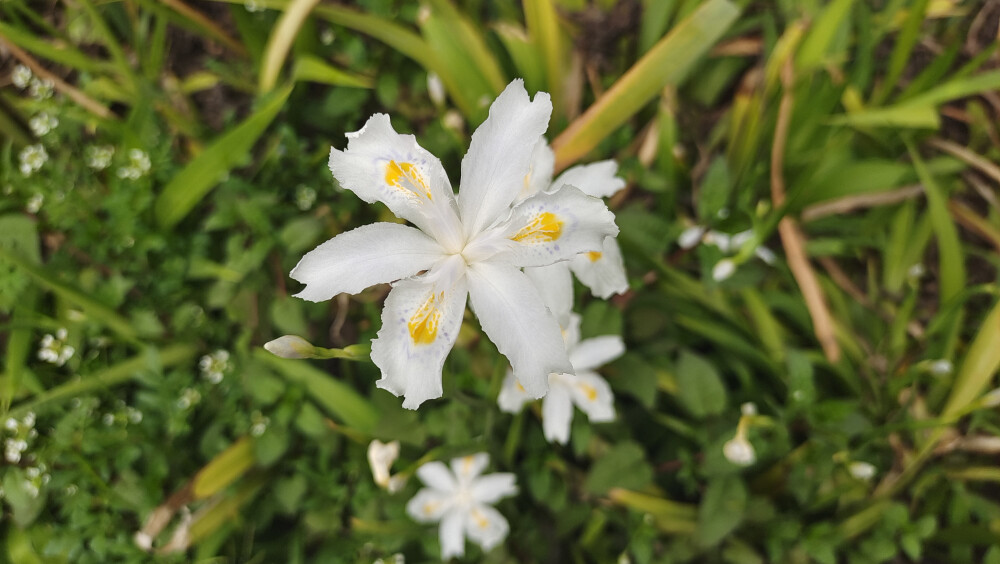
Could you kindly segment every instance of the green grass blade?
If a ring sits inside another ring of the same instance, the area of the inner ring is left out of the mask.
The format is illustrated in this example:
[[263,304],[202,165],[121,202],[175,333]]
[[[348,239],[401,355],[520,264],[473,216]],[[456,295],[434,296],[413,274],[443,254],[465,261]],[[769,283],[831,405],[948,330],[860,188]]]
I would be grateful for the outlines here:
[[297,58],[294,66],[293,77],[295,81],[306,81],[337,86],[368,88],[373,87],[373,80],[368,77],[344,71],[332,66],[312,55],[304,55]]
[[512,60],[517,74],[525,80],[525,87],[530,92],[544,89],[546,72],[545,67],[535,43],[530,39],[523,28],[516,24],[510,23],[501,23],[496,25],[494,29]]
[[290,381],[301,384],[315,401],[350,427],[362,432],[370,432],[377,422],[378,414],[372,404],[348,385],[335,379],[325,372],[316,368],[304,361],[280,359],[261,349],[254,352],[256,358],[272,367]]
[[87,55],[64,43],[52,44],[27,32],[0,21],[0,38],[15,44],[22,48],[39,56],[57,63],[77,70],[100,74],[106,72],[113,67],[106,62]]
[[960,414],[974,401],[980,396],[993,379],[1000,366],[1000,302],[997,302],[984,320],[970,346],[956,378],[950,394],[942,413],[942,419],[948,420]]
[[938,243],[939,267],[941,282],[940,304],[943,305],[956,296],[965,288],[966,277],[963,248],[960,243],[957,229],[948,210],[947,198],[914,148],[910,144],[908,148],[916,171],[923,185],[928,202],[930,217]]
[[264,55],[259,74],[259,83],[258,88],[260,93],[267,93],[273,89],[277,81],[280,70],[286,59],[290,48],[299,30],[319,0],[291,0],[274,27],[264,51]]
[[526,25],[531,42],[535,45],[543,61],[546,76],[545,87],[550,94],[558,112],[566,107],[563,98],[563,84],[566,67],[563,46],[563,39],[559,25],[557,13],[552,0],[524,0],[523,5]]
[[840,28],[847,21],[854,0],[835,0],[826,7],[807,34],[798,52],[796,61],[798,70],[805,71],[821,66],[827,61],[830,48]]
[[186,216],[191,210],[217,183],[223,174],[227,173],[239,163],[249,152],[255,143],[283,107],[292,89],[290,85],[273,94],[257,111],[240,124],[223,134],[175,175],[157,199],[155,210],[160,225],[169,229]]
[[[412,59],[425,69],[440,73],[439,64],[431,51],[427,42],[416,33],[405,27],[383,18],[339,6],[329,5],[320,5],[313,11],[316,15],[328,21],[363,33],[381,41],[402,54]],[[236,0],[239,4],[243,2]]]
[[729,0],[709,0],[679,24],[615,83],[610,90],[576,120],[553,142],[556,158],[556,169],[561,170],[578,160],[659,94],[665,85],[678,85],[687,75],[704,53],[715,44],[736,20],[740,10]]

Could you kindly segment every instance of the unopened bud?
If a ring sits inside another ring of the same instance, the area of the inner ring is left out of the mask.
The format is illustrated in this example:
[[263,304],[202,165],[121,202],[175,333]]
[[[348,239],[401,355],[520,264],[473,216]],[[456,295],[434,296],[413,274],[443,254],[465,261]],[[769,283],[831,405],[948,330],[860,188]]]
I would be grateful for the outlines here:
[[316,354],[316,348],[310,343],[301,337],[293,335],[286,335],[269,342],[264,345],[265,349],[276,356],[288,359],[296,359],[313,358]]

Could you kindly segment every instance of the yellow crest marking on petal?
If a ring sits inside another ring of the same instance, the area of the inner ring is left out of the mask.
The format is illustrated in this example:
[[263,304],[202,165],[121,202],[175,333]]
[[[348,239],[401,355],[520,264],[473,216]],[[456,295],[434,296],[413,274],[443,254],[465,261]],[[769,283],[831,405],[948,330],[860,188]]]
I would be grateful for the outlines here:
[[437,508],[440,505],[439,502],[428,502],[423,505],[422,510],[425,515],[431,515]]
[[513,241],[528,243],[538,243],[549,242],[557,240],[561,235],[563,223],[556,215],[550,212],[543,212],[536,215],[530,222],[511,237]]
[[409,333],[414,344],[419,345],[431,344],[435,341],[441,317],[443,316],[443,312],[439,308],[440,302],[443,301],[444,293],[442,292],[437,295],[433,294],[417,309],[411,317],[408,323],[408,327]]
[[586,397],[588,401],[592,402],[596,400],[598,395],[596,389],[592,386],[588,384],[581,384],[580,387]]
[[602,253],[600,252],[592,251],[586,253],[588,258],[591,262],[595,262],[601,258],[602,257]]
[[386,167],[385,180],[389,185],[409,192],[418,196],[424,196],[429,200],[433,199],[428,185],[416,165],[406,162],[398,163],[394,160],[390,160]]
[[523,386],[519,381],[516,381],[516,385],[518,390],[523,393],[526,393],[526,389]]
[[477,510],[473,509],[472,513],[472,517],[476,524],[479,528],[484,530],[488,528],[489,522],[482,513]]

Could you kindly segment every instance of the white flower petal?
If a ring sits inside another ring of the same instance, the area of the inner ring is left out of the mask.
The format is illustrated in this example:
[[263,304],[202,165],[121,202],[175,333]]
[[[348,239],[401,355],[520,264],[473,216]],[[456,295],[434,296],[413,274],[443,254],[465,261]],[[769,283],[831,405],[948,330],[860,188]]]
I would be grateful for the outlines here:
[[485,505],[475,505],[466,516],[465,529],[469,539],[480,545],[484,551],[489,551],[500,543],[509,534],[509,525],[506,519],[495,508]]
[[568,323],[562,326],[562,332],[564,341],[567,351],[572,351],[575,346],[579,343],[581,335],[580,329],[583,317],[576,313],[571,313],[569,317]]
[[372,344],[371,359],[381,369],[382,377],[375,385],[405,399],[402,407],[414,410],[425,400],[441,397],[443,365],[457,338],[464,312],[468,292],[465,276],[460,276],[453,281],[444,276],[432,284],[423,278],[435,275],[434,269],[424,277],[397,282],[387,297],[382,314],[382,326]]
[[579,189],[588,195],[600,198],[609,197],[625,187],[625,180],[615,176],[619,165],[611,159],[590,164],[574,166],[564,172],[552,182],[552,187],[556,189],[568,184]]
[[517,413],[523,408],[524,404],[533,400],[527,394],[522,386],[515,379],[511,370],[508,370],[501,389],[498,396],[498,404],[501,410],[510,413]]
[[542,410],[543,428],[544,435],[547,441],[563,444],[567,443],[570,433],[571,424],[573,416],[573,406],[569,389],[561,383],[557,384],[553,381],[553,385],[543,400]]
[[347,150],[330,149],[329,167],[341,186],[352,191],[367,203],[382,202],[396,215],[413,223],[446,245],[458,245],[460,229],[452,187],[440,160],[419,146],[413,135],[401,135],[394,131],[386,114],[374,114],[360,131],[349,134]]
[[598,368],[624,354],[625,346],[621,337],[614,335],[606,335],[589,339],[583,340],[569,351],[569,357],[575,371],[592,370]]
[[485,504],[493,504],[503,498],[516,494],[518,490],[515,484],[516,478],[514,474],[510,473],[494,473],[475,478],[471,485],[471,492],[473,497],[477,502]]
[[573,372],[567,357],[559,326],[526,276],[516,268],[506,265],[483,262],[471,265],[468,271],[470,299],[474,310],[484,331],[512,365],[514,375],[530,396],[535,398],[543,396],[548,387],[547,374],[555,372]]
[[426,486],[444,493],[449,493],[457,491],[458,486],[453,474],[443,462],[438,461],[434,461],[423,464],[416,471],[417,476]]
[[532,154],[528,173],[524,179],[522,190],[517,199],[522,200],[541,192],[546,191],[550,188],[552,176],[554,171],[554,154],[543,135],[536,143]]
[[590,289],[595,296],[606,299],[615,294],[622,294],[628,290],[628,282],[620,249],[614,237],[606,237],[603,243],[603,249],[599,252],[582,253],[573,258],[570,263],[572,271],[581,282]]
[[550,265],[556,262],[571,259],[580,253],[603,250],[604,239],[609,236],[616,236],[619,230],[614,221],[614,215],[601,200],[584,194],[574,187],[567,186],[554,193],[543,193],[524,200],[513,209],[509,218],[470,244],[474,249],[478,245],[504,239],[504,246],[497,256],[497,260],[504,260],[521,267]]
[[443,560],[448,560],[453,557],[460,557],[464,556],[464,545],[465,529],[467,517],[467,512],[458,510],[447,512],[441,521],[439,532],[439,537]]
[[424,523],[439,521],[446,512],[453,507],[453,502],[450,494],[429,488],[423,488],[412,498],[408,502],[406,506],[407,513],[416,521]]
[[492,224],[503,215],[524,187],[524,176],[528,174],[536,142],[546,131],[552,107],[549,95],[543,92],[538,93],[532,102],[523,85],[523,80],[518,79],[511,82],[491,106],[488,118],[473,134],[469,150],[462,162],[458,204],[466,235],[477,233]]
[[437,242],[413,227],[390,223],[375,223],[342,233],[320,245],[305,255],[291,272],[290,277],[307,285],[296,297],[316,302],[327,300],[340,293],[356,294],[373,285],[407,277],[429,268],[444,255],[444,251]]
[[399,441],[392,441],[388,443],[383,443],[377,440],[373,440],[369,445],[367,453],[367,457],[372,473],[374,482],[381,487],[387,488],[390,480],[390,468],[399,455],[400,445]]
[[456,477],[459,484],[470,484],[488,465],[490,456],[486,453],[478,453],[471,455],[452,459],[450,464],[452,471]]
[[572,381],[570,391],[573,401],[580,409],[586,413],[591,422],[604,422],[611,421],[616,417],[613,405],[614,397],[609,385],[604,378],[596,373],[588,371],[579,371]]
[[564,261],[545,266],[524,268],[524,272],[534,285],[545,304],[555,317],[560,326],[565,327],[569,320],[573,304],[573,283],[569,263]]

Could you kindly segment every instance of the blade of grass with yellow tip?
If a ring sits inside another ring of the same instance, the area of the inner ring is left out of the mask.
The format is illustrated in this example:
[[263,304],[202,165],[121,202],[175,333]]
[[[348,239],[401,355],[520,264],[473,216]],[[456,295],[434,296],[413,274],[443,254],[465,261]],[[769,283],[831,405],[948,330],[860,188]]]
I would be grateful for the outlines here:
[[709,0],[676,26],[628,71],[598,100],[553,141],[557,171],[564,169],[581,158],[648,103],[667,85],[677,86],[687,76],[694,65],[723,35],[735,21],[739,13],[738,7],[728,0]]
[[273,89],[292,43],[309,14],[319,2],[319,0],[292,0],[287,6],[274,27],[266,45],[259,75],[258,89],[260,93],[266,93]]
[[555,112],[564,112],[566,105],[563,99],[563,84],[566,68],[563,43],[564,39],[558,24],[558,16],[552,0],[524,0],[523,5],[527,29],[530,39],[538,50],[544,65],[546,79],[545,87],[550,94],[555,106]]

